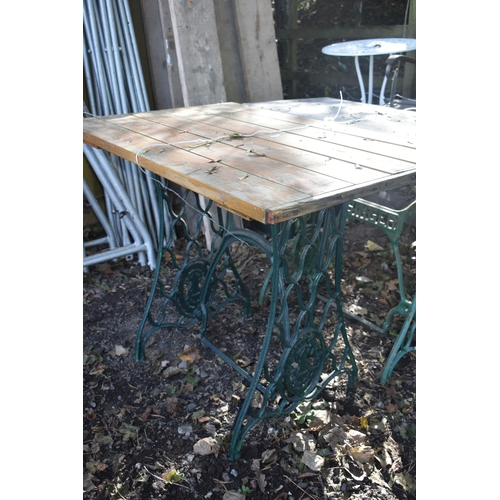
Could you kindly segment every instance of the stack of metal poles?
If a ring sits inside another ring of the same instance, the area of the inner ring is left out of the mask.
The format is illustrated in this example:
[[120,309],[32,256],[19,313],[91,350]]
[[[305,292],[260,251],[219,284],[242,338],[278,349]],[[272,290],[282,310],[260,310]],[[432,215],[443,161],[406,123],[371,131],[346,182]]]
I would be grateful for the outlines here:
[[[123,256],[130,260],[136,252],[140,264],[155,268],[155,252],[159,247],[156,237],[160,220],[156,198],[155,182],[164,182],[158,176],[140,169],[135,165],[114,155],[97,153],[95,149],[84,145],[84,154],[103,186],[106,209],[102,211],[88,187],[84,182],[84,194],[108,236],[84,244],[84,270],[90,265]],[[150,111],[128,0],[83,0],[83,60],[84,74],[88,96],[88,109],[84,104],[84,116],[100,116]],[[110,249],[90,256],[86,255],[85,248],[106,242]]]

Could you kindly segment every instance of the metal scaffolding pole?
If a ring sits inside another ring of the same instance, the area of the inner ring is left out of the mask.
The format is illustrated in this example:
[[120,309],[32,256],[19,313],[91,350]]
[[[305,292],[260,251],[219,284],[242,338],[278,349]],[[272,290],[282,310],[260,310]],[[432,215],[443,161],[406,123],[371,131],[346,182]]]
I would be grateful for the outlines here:
[[[90,110],[89,115],[100,116],[148,111],[150,109],[128,0],[83,0],[83,27],[84,51],[83,58],[84,76],[88,91]],[[162,245],[156,240],[159,231],[160,217],[156,199],[156,182],[166,185],[166,181],[151,173],[144,171],[132,163],[112,155],[107,160],[101,159],[97,167],[106,178],[116,177],[133,207],[134,214],[141,222],[148,233],[153,252]],[[115,199],[117,194],[113,183],[108,183],[104,189],[107,220],[111,226],[116,245],[129,248],[136,236],[131,229],[116,213]],[[164,213],[165,221],[169,214]],[[154,258],[150,265],[154,265]]]

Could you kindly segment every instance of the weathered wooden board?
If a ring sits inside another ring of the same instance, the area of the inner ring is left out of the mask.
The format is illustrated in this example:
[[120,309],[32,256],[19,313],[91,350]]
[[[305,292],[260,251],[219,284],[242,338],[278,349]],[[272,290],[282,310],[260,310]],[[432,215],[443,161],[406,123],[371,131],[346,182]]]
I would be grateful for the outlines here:
[[271,119],[267,111],[229,103],[221,104],[84,120],[84,142],[105,149],[211,199],[221,206],[239,215],[266,223],[274,223],[321,209],[355,197],[367,195],[381,189],[388,189],[414,181],[416,160],[405,157],[407,151],[399,144],[392,144],[390,133],[381,141],[364,139],[362,135],[348,135],[350,144],[342,144],[335,133],[317,138],[303,133],[310,126],[321,132],[322,122],[301,118],[304,127],[287,131],[282,127],[290,124],[289,117],[280,113]]
[[234,4],[234,0],[213,0],[216,19],[216,27],[218,34],[226,95],[227,101],[242,103],[247,101],[244,77],[245,68],[243,67],[239,48],[238,34],[235,21]]
[[238,34],[237,38],[242,64],[246,97],[245,102],[256,102],[264,100],[274,100],[283,99],[283,93],[272,13],[272,6],[270,0],[234,0],[234,6],[235,22]]
[[193,106],[221,102],[226,100],[218,35],[215,28],[216,24],[213,0],[198,0],[194,2],[169,0],[169,5],[175,41],[175,45],[178,61],[181,86],[185,106]]
[[[342,134],[330,129],[320,122],[314,120],[297,117],[297,122],[293,125],[287,120],[283,120],[283,113],[275,112],[272,119],[267,114],[264,123],[260,114],[243,111],[227,113],[223,112],[216,115],[194,114],[190,119],[213,127],[213,129],[205,128],[205,132],[198,130],[202,136],[211,139],[223,134],[237,134],[251,136],[255,144],[261,144],[266,150],[255,149],[255,151],[269,155],[269,143],[292,147],[304,151],[302,160],[313,151],[324,156],[329,160],[338,160],[348,162],[359,168],[364,168],[368,162],[372,169],[377,169],[383,172],[397,172],[411,169],[415,161],[415,147],[411,145],[401,145],[397,143],[389,142],[385,139],[381,141],[357,135]],[[190,131],[195,131],[194,126],[187,121],[179,122],[177,117],[175,122],[170,124]],[[284,150],[280,147],[279,152],[281,161],[288,161],[282,154]],[[169,118],[167,114],[160,122],[169,125]],[[387,163],[387,158],[396,159]],[[316,166],[316,161],[310,162]]]
[[165,63],[166,57],[165,36],[162,29],[162,24],[158,21],[161,17],[159,6],[161,0],[144,0],[140,3],[142,16],[149,63],[154,103],[153,109],[162,109],[175,107],[172,101],[170,91],[169,72]]

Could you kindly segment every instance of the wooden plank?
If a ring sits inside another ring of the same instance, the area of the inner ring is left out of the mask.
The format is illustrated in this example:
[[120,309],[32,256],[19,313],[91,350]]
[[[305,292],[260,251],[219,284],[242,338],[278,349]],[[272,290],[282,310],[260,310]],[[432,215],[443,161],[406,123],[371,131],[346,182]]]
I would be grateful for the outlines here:
[[275,119],[278,111],[282,117],[292,125],[299,125],[304,123],[298,113],[305,112],[301,117],[316,120],[318,129],[332,130],[339,133],[386,142],[390,135],[390,143],[397,144],[409,147],[416,147],[416,130],[414,126],[416,122],[416,115],[408,112],[402,116],[400,112],[392,108],[342,101],[325,97],[325,105],[319,100],[312,99],[308,114],[305,105],[293,100],[285,100],[275,104],[269,103],[256,103],[247,108],[248,111],[257,107],[263,110],[258,113]]
[[[225,165],[217,165],[217,171],[213,170],[214,164],[201,155],[165,144],[160,144],[158,138],[140,134],[108,121],[103,128],[103,119],[89,119],[84,122],[84,142],[94,147],[100,147],[153,172],[183,187],[194,191],[213,200],[219,205],[239,215],[264,222],[266,209],[279,204],[283,199],[298,200],[311,197],[295,189],[252,174],[243,175],[241,170]],[[259,196],[254,196],[257,191]]]
[[[371,152],[373,148],[367,148],[368,154],[364,151],[356,153],[355,149],[344,147],[323,139],[316,139],[305,136],[299,140],[291,135],[279,133],[277,137],[273,137],[278,129],[259,126],[250,129],[246,123],[239,121],[233,121],[224,117],[203,115],[202,121],[193,121],[177,119],[171,121],[167,114],[148,113],[140,115],[152,119],[153,121],[183,130],[197,137],[211,141],[217,140],[233,146],[238,141],[230,136],[236,134],[243,134],[261,133],[267,130],[267,134],[256,137],[247,137],[238,142],[237,147],[255,157],[261,155],[274,160],[310,170],[319,174],[326,174],[351,184],[362,180],[377,179],[390,172],[409,170],[406,162],[395,160],[388,162],[386,156],[381,156],[379,160]],[[193,141],[190,146],[186,134],[183,143],[190,147],[201,144]],[[358,141],[363,145],[367,142],[358,137]],[[397,156],[399,147],[391,155]],[[178,147],[184,147],[181,142]],[[228,135],[224,140],[223,134]]]
[[218,33],[226,96],[228,101],[243,103],[247,101],[244,78],[244,71],[239,50],[239,46],[237,29],[235,23],[234,2],[225,0],[214,0],[214,8],[216,19],[216,26]]
[[[170,98],[172,103],[171,107],[175,108],[183,106],[183,96],[179,64],[177,54],[171,15],[168,0],[158,0],[159,12],[159,18],[161,22],[165,52],[165,67],[167,68],[169,85]],[[161,106],[157,109],[163,109]]]
[[[198,155],[206,159],[206,164],[212,163],[218,167],[223,164],[250,174],[283,184],[314,197],[343,186],[384,177],[383,173],[360,167],[356,164],[339,161],[313,153],[298,153],[296,148],[291,146],[278,148],[268,147],[265,142],[246,142],[242,145],[239,141],[216,142],[207,147],[200,144],[200,140],[208,139],[221,135],[219,131],[207,125],[184,121],[171,123],[176,128],[160,127],[155,123],[144,120],[137,121],[131,116],[123,117],[112,121],[125,129],[131,122],[131,130],[142,133],[147,139],[138,144],[134,144],[135,150],[153,150],[152,146],[160,144],[168,144],[168,148],[160,148],[165,151],[174,147]],[[187,159],[174,154],[171,159],[175,163],[183,163]],[[224,171],[218,170],[222,177]],[[114,141],[119,136],[114,135]],[[120,139],[128,136],[124,134]]]
[[140,4],[143,19],[148,58],[151,77],[153,94],[155,109],[173,108],[170,92],[170,86],[168,70],[166,63],[165,42],[165,38],[162,29],[162,24],[157,22],[161,16],[158,0],[143,0]]
[[[313,172],[317,174],[324,174],[336,179],[349,183],[355,183],[364,180],[380,178],[386,173],[383,162],[379,171],[372,168],[365,168],[357,162],[336,158],[330,147],[324,152],[314,152],[307,151],[307,147],[304,142],[303,150],[296,149],[296,141],[292,139],[287,145],[283,143],[277,143],[256,137],[252,138],[237,139],[231,138],[234,128],[223,130],[219,127],[202,123],[198,125],[194,122],[176,123],[195,137],[200,137],[212,140],[219,137],[218,141],[209,145],[210,156],[220,143],[238,148],[238,153],[232,152],[233,156],[244,163],[241,154],[254,159],[259,158],[261,162],[270,162],[268,167],[274,171],[280,171],[283,164],[302,169],[307,169],[308,173],[294,172],[300,182],[302,174],[304,176],[303,180],[308,181],[307,176],[311,176]],[[180,147],[189,148],[189,143],[185,141],[176,144]],[[221,133],[227,132],[227,138],[222,138]],[[191,147],[200,144],[199,139],[197,143],[193,142]],[[209,148],[203,147],[198,150],[202,152]],[[218,161],[220,158],[210,158]],[[185,134],[184,139],[189,136]]]
[[[382,163],[385,158],[397,158],[403,168],[405,167],[404,162],[416,163],[416,151],[414,146],[409,144],[403,145],[385,140],[381,141],[372,138],[346,134],[338,132],[335,128],[317,128],[307,122],[291,128],[287,122],[276,120],[273,122],[275,130],[281,130],[290,132],[290,134],[266,134],[259,137],[265,140],[280,144],[288,144],[298,148],[337,158],[355,162],[364,165],[368,154],[368,161],[373,164],[378,162],[379,156]],[[246,123],[259,123],[260,119],[250,120],[247,113],[231,116],[236,121],[239,117]],[[267,118],[266,125],[271,126],[271,119]]]
[[239,49],[243,70],[243,78],[245,86],[246,102],[255,102],[265,100],[283,99],[283,93],[277,52],[275,31],[273,26],[272,7],[269,0],[254,0],[250,2],[246,0],[235,0],[234,5],[235,23],[237,28]]
[[270,224],[283,221],[296,216],[316,212],[325,208],[325,206],[330,206],[338,204],[354,198],[370,196],[380,191],[394,189],[398,187],[407,185],[411,182],[415,182],[416,176],[416,172],[409,175],[403,173],[391,176],[384,182],[368,182],[364,184],[359,184],[355,188],[351,187],[342,189],[333,193],[330,193],[322,197],[285,203],[278,207],[274,207],[266,213],[266,219]]
[[169,0],[169,6],[175,40],[175,45],[179,66],[179,70],[184,106],[191,106],[220,102],[226,100],[218,36],[214,27],[216,23],[213,0],[198,0],[194,2],[179,2],[175,0]]
[[[308,152],[313,151],[327,157],[349,162],[364,168],[367,164],[384,172],[393,172],[411,169],[415,161],[415,148],[371,140],[360,137],[344,135],[344,140],[340,135],[322,128],[323,135],[329,133],[331,137],[313,138],[318,132],[309,132],[308,125],[317,128],[317,121],[297,117],[301,122],[300,129],[292,130],[288,121],[273,119],[266,116],[265,125],[261,125],[263,121],[258,115],[247,112],[231,112],[226,115],[222,113],[208,117],[204,115],[193,115],[193,119],[201,121],[229,134],[239,134],[244,135],[259,134],[259,139],[282,145],[288,145]],[[289,130],[290,134],[275,133]],[[398,158],[388,163],[387,158]],[[301,138],[293,137],[300,134]],[[283,115],[276,111],[278,115]]]
[[[341,102],[339,99],[325,98],[331,107],[330,117],[334,117],[337,113],[337,106],[340,106],[339,121],[325,121],[300,115],[296,109],[302,109],[305,105],[304,100],[287,100],[249,104],[241,104],[228,102],[221,103],[216,106],[200,106],[177,110],[163,110],[161,116],[167,116],[170,111],[174,112],[176,116],[197,120],[204,114],[215,114],[219,117],[225,113],[228,117],[238,112],[254,112],[263,117],[278,118],[289,123],[291,127],[307,124],[316,128],[330,130],[333,126],[336,131],[370,139],[385,141],[390,134],[392,143],[415,146],[416,138],[415,126],[416,116],[410,113],[401,114],[398,110],[348,101]],[[312,104],[316,104],[316,99],[311,99]],[[347,120],[351,126],[341,122]],[[158,114],[151,114],[153,120]],[[304,118],[314,121],[305,122]],[[148,117],[146,113],[140,116]],[[291,112],[286,112],[289,107]],[[255,111],[256,107],[260,111]]]
[[[266,223],[273,223],[307,213],[359,196],[365,196],[382,189],[389,189],[415,180],[415,162],[398,159],[404,148],[388,139],[374,142],[385,145],[385,149],[374,152],[373,146],[365,146],[363,136],[343,134],[353,142],[345,146],[334,143],[336,134],[327,139],[310,137],[299,131],[286,131],[281,128],[289,123],[289,117],[278,112],[276,118],[271,119],[268,115],[248,106],[226,103],[221,105],[203,106],[84,120],[84,141],[93,146],[105,149],[154,172],[184,187],[195,191],[234,213]],[[244,133],[267,132],[243,138]],[[317,128],[318,122],[300,117]],[[357,170],[361,170],[356,178],[348,176]],[[407,124],[407,128],[414,128],[414,124]],[[242,131],[234,134],[235,127]],[[367,163],[360,163],[360,158]]]
[[[229,140],[211,143],[208,147],[202,143],[204,139],[217,136],[213,127],[184,120],[177,120],[168,126],[161,126],[161,120],[154,122],[146,120],[139,120],[131,116],[114,119],[111,123],[127,128],[144,135],[158,143],[165,141],[169,145],[205,158],[208,168],[216,167],[220,176],[224,176],[226,171],[218,168],[223,165],[240,171],[240,177],[247,173],[276,183],[285,185],[310,196],[318,196],[326,192],[352,184],[352,182],[343,180],[336,174],[331,162],[326,162],[327,158],[311,153],[307,159],[294,148],[280,148],[288,151],[281,153],[278,149],[266,148],[268,155],[256,152],[245,143],[242,147],[240,141],[233,141]],[[383,176],[379,173],[366,179]],[[361,182],[361,174],[355,179]],[[311,168],[306,168],[309,161]],[[355,170],[351,163],[350,169]]]

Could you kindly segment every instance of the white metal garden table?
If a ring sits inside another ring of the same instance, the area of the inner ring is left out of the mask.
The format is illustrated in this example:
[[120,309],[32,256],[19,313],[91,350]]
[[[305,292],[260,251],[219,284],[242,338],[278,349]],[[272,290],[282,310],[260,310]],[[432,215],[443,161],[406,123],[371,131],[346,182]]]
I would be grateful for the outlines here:
[[[374,55],[385,55],[398,54],[404,52],[416,50],[416,39],[410,38],[380,38],[378,39],[372,39],[349,41],[329,45],[322,48],[322,53],[332,56],[350,57],[354,57],[355,66],[359,83],[361,90],[361,102],[364,103],[372,104],[373,86]],[[368,83],[368,100],[366,100],[364,82],[359,63],[359,57],[368,56],[369,60]],[[385,105],[384,95],[387,79],[384,75],[379,101],[380,105]]]

